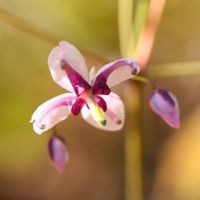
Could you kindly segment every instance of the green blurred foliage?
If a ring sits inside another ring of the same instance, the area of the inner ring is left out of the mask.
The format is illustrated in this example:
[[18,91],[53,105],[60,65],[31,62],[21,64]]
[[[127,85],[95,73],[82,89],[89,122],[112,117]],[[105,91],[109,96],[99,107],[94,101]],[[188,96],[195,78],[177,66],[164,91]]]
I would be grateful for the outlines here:
[[[0,179],[2,180],[0,184],[0,199],[66,199],[67,197],[73,199],[90,199],[101,198],[115,199],[122,196],[122,145],[123,143],[121,134],[110,134],[99,131],[91,127],[80,118],[76,119],[72,116],[64,122],[58,125],[59,134],[63,135],[66,139],[69,145],[70,155],[70,160],[64,175],[61,177],[49,163],[47,149],[47,142],[50,131],[41,136],[37,136],[32,130],[32,126],[29,121],[34,110],[43,102],[57,95],[65,92],[52,79],[49,72],[47,62],[48,55],[53,46],[4,22],[0,20],[0,58],[0,68],[1,72],[0,87],[1,94],[0,103],[1,122],[0,131]],[[2,1],[0,3],[1,8],[5,9],[11,13],[26,20],[31,23],[35,24],[55,35],[62,40],[67,40],[81,47],[103,55],[109,58],[117,55],[119,51],[117,37],[117,1],[69,1],[62,0],[56,1],[51,0],[37,1],[17,1]],[[88,64],[89,66],[101,64],[93,58],[93,62]],[[119,192],[109,193],[109,191],[114,191],[117,187]],[[115,177],[116,173],[120,176]],[[101,190],[97,191],[100,186]]]
[[109,1],[104,0],[100,1],[96,0],[91,1],[89,0],[76,0],[72,1],[68,0],[57,0],[59,1],[50,0],[38,1],[40,0],[32,1],[33,0],[25,1],[10,1],[12,0],[4,1],[2,0],[1,7],[23,18],[48,30],[53,33],[57,34],[61,39],[65,39],[71,41],[76,44],[96,52],[103,53],[103,52],[107,53],[112,51],[117,52],[119,51],[117,41],[117,1],[113,0]]

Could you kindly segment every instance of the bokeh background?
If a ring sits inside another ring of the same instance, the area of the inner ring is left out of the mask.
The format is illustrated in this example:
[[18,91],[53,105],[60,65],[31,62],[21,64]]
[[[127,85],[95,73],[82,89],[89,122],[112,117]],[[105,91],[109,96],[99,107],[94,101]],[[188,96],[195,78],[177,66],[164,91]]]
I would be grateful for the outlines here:
[[[53,45],[21,30],[1,20],[0,16],[0,109],[0,200],[35,200],[39,199],[46,200],[62,199],[85,200],[124,200],[124,170],[125,166],[124,157],[124,131],[111,133],[98,130],[90,126],[80,118],[71,117],[57,126],[58,131],[67,141],[70,154],[70,160],[63,175],[58,174],[49,162],[47,148],[48,139],[51,135],[51,131],[39,136],[35,134],[29,121],[32,114],[36,107],[46,100],[63,92],[63,90],[53,82],[47,67],[47,57]],[[178,132],[170,128],[149,110],[148,103],[148,96],[150,92],[148,87],[143,88],[143,100],[141,120],[142,133],[144,194],[145,199],[162,200],[200,200],[200,111],[199,102],[200,74],[184,76],[152,78],[155,83],[173,92],[179,100],[181,109],[181,128]],[[117,0],[111,0],[56,0],[27,0],[0,0],[0,7],[46,30],[61,39],[69,41],[80,47],[102,56],[109,60],[113,60],[120,57],[117,21]],[[157,34],[151,59],[147,70],[164,63],[187,62],[198,61],[200,57],[200,28],[199,24],[200,14],[200,0],[167,0],[166,5]],[[89,67],[95,66],[99,67],[103,63],[87,55],[86,59]],[[115,89],[123,95],[121,86]]]

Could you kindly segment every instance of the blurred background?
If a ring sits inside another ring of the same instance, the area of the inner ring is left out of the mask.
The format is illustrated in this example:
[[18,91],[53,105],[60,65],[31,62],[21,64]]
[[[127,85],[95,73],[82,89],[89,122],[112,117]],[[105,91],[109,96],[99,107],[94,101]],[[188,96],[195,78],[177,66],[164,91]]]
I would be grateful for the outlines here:
[[[31,116],[36,107],[46,100],[64,92],[62,89],[52,81],[47,65],[48,54],[54,45],[25,32],[2,20],[0,15],[0,70],[1,74],[0,85],[0,112],[1,116],[0,135],[0,200],[35,200],[39,199],[46,200],[62,199],[85,200],[123,200],[125,195],[124,172],[125,165],[124,158],[124,129],[120,132],[106,132],[95,129],[83,121],[80,117],[76,118],[72,116],[57,126],[58,131],[67,141],[70,154],[70,159],[63,174],[58,174],[48,160],[47,143],[52,131],[50,131],[38,137],[32,130],[32,126],[29,122]],[[143,163],[144,199],[161,200],[200,200],[200,109],[199,102],[200,74],[172,77],[154,77],[153,82],[173,92],[178,98],[181,109],[181,128],[178,132],[170,128],[149,110],[148,103],[148,96],[150,92],[148,86],[142,89],[143,100],[141,117],[142,157]],[[40,0],[0,0],[0,7],[21,18],[48,31],[62,40],[67,40],[81,48],[97,54],[109,60],[113,60],[120,57],[117,21],[117,0],[111,0],[72,0]],[[199,60],[200,40],[200,28],[199,24],[200,14],[200,0],[168,0],[159,27],[151,59],[147,70],[164,63],[191,62]],[[105,63],[97,58],[85,55],[89,68],[95,65],[98,67]],[[115,90],[122,94],[122,86]]]

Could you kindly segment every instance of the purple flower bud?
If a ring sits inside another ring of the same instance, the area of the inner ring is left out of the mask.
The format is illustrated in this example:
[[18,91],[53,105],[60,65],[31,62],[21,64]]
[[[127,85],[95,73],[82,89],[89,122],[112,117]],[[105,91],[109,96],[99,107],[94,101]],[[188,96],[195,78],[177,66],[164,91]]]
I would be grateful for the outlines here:
[[177,100],[175,96],[170,92],[166,90],[159,88],[155,90],[154,90],[150,98],[150,99],[149,103],[152,110],[157,114],[170,126],[177,129],[180,127],[179,110],[179,105]]
[[48,144],[49,155],[51,160],[53,164],[59,172],[63,172],[65,168],[65,165],[69,158],[68,151],[66,144],[64,140],[64,139],[59,136],[55,136],[55,135],[51,137]]

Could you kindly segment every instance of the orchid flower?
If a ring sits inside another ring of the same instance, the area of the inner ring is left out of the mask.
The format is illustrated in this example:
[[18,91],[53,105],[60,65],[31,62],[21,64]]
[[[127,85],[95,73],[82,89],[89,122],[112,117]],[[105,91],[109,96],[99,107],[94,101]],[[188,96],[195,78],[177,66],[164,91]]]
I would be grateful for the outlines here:
[[93,126],[104,130],[113,131],[119,130],[123,127],[125,115],[124,110],[124,104],[118,95],[112,92],[110,88],[138,74],[140,70],[139,65],[132,59],[120,59],[105,65],[95,74],[93,67],[89,74],[84,58],[76,48],[71,44],[65,41],[61,41],[58,46],[53,49],[49,55],[48,62],[49,67],[53,80],[60,86],[69,91],[69,93],[62,94],[47,101],[38,107],[32,116],[31,122],[33,122],[33,129],[38,134],[42,133],[68,117],[70,113],[76,116],[81,112],[83,119],[85,120]]

